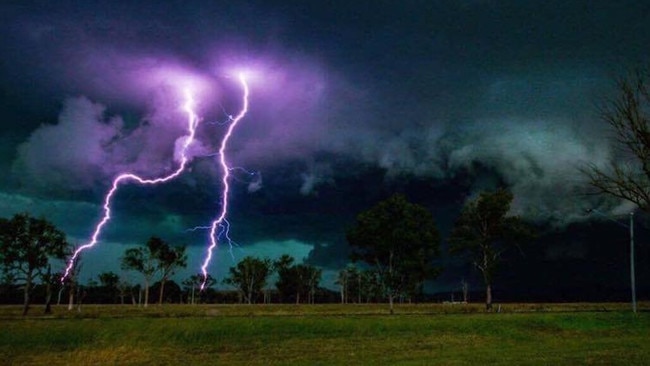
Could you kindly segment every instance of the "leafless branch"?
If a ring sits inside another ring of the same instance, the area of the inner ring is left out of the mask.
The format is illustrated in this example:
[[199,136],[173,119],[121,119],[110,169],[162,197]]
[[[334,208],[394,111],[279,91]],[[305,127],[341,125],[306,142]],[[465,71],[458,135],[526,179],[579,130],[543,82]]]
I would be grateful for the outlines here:
[[608,172],[592,163],[581,170],[587,177],[594,188],[600,193],[608,194],[634,203],[644,210],[650,210],[650,119],[648,115],[650,107],[650,92],[647,73],[638,70],[625,77],[621,77],[616,80],[616,88],[618,93],[614,98],[607,101],[600,109],[602,119],[611,127],[615,134],[616,141],[633,155],[633,164],[621,162],[613,162]]

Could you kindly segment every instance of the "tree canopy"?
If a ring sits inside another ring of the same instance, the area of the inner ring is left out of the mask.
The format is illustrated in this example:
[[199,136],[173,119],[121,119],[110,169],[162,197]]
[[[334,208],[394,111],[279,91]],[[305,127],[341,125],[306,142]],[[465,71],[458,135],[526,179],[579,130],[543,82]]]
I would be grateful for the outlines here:
[[15,281],[24,284],[24,294],[23,315],[27,314],[30,301],[30,292],[35,279],[46,274],[42,271],[48,268],[51,259],[64,260],[68,245],[65,234],[48,221],[42,218],[35,218],[25,214],[16,214],[10,219],[0,218],[0,249],[3,271]]
[[127,249],[122,259],[122,268],[127,269],[134,270],[143,274],[145,285],[145,306],[148,306],[149,291],[149,287],[156,272],[159,272],[161,276],[161,282],[159,296],[159,305],[163,300],[165,283],[178,267],[185,267],[187,259],[184,246],[179,246],[173,247],[163,240],[154,236],[148,240],[145,247]]
[[358,215],[354,227],[348,231],[347,238],[352,250],[352,260],[360,260],[375,268],[386,295],[389,301],[392,313],[394,297],[408,293],[413,294],[426,280],[437,276],[439,269],[434,266],[433,262],[440,254],[440,237],[431,213],[423,206],[409,202],[403,195],[397,194]]
[[489,310],[492,305],[492,288],[493,278],[499,264],[502,252],[511,246],[520,244],[533,236],[531,228],[516,216],[508,216],[513,196],[509,191],[501,189],[494,192],[483,192],[477,198],[466,203],[454,226],[449,240],[451,253],[468,256],[473,265],[481,272],[486,288],[486,306]]
[[183,268],[187,265],[186,246],[172,246],[158,237],[152,237],[147,241],[147,246],[152,254],[156,263],[157,269],[161,275],[161,280],[159,296],[159,304],[162,304],[164,293],[165,285],[169,278],[174,274],[176,269],[180,267]]
[[144,307],[148,306],[149,300],[149,288],[151,284],[157,268],[156,267],[155,260],[152,253],[148,248],[139,247],[137,248],[131,248],[126,250],[122,259],[122,268],[126,270],[132,270],[140,273],[143,275],[144,283]]
[[282,301],[294,300],[297,304],[304,300],[309,303],[313,303],[315,296],[315,292],[319,285],[321,279],[322,271],[314,266],[306,264],[294,264],[294,258],[285,254],[273,262],[273,269],[278,273],[278,278],[276,285]]
[[272,265],[271,261],[267,259],[263,259],[247,256],[240,261],[236,266],[229,269],[229,275],[224,281],[224,283],[234,286],[243,294],[244,300],[249,304],[256,303],[258,296],[266,285],[269,277],[272,271]]

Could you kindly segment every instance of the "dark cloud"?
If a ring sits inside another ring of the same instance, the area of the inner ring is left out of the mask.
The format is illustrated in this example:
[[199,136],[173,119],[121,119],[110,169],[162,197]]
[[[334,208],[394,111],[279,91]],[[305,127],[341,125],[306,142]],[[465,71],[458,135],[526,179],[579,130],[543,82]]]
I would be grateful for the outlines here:
[[[463,203],[481,190],[506,185],[515,193],[513,212],[539,223],[550,223],[560,228],[587,219],[585,208],[617,213],[630,209],[617,201],[583,196],[586,182],[576,169],[588,161],[603,167],[616,156],[607,131],[597,117],[594,105],[612,92],[610,79],[619,69],[647,61],[650,38],[649,5],[631,1],[442,1],[316,2],[272,1],[224,2],[104,2],[66,3],[20,2],[0,5],[0,117],[1,167],[10,172],[0,180],[1,194],[12,198],[0,214],[34,209],[52,217],[74,237],[87,235],[105,192],[116,173],[128,170],[148,177],[168,173],[177,166],[178,147],[187,133],[187,118],[182,109],[185,88],[194,91],[202,119],[188,172],[174,182],[158,188],[127,186],[116,197],[116,215],[106,235],[108,241],[131,243],[158,231],[198,248],[205,243],[205,232],[189,232],[185,229],[206,224],[219,207],[221,173],[215,155],[225,122],[241,108],[241,87],[233,75],[245,67],[251,84],[251,109],[229,145],[229,155],[238,170],[233,172],[232,231],[242,247],[267,248],[268,243],[284,243],[277,248],[314,248],[305,260],[335,268],[346,261],[345,229],[353,222],[355,214],[397,191],[430,208],[445,232]],[[74,219],[58,215],[55,202],[64,202]],[[577,255],[583,246],[573,245],[561,256]]]

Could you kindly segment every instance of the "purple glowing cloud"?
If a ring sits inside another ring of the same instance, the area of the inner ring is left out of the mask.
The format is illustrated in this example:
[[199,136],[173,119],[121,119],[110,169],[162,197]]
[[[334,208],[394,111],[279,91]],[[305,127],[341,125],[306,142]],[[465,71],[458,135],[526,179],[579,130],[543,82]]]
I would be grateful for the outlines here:
[[113,181],[111,188],[105,197],[103,207],[104,211],[104,215],[95,228],[90,242],[77,248],[69,260],[66,268],[61,280],[63,282],[69,274],[74,265],[77,258],[82,251],[92,248],[96,245],[103,228],[109,221],[111,217],[111,200],[116,193],[120,184],[124,182],[133,181],[143,185],[153,185],[166,182],[175,178],[181,174],[185,169],[188,159],[186,155],[186,150],[193,143],[199,119],[194,110],[195,104],[192,93],[186,86],[185,93],[185,102],[182,109],[187,113],[188,125],[188,135],[185,136],[182,144],[180,156],[180,163],[177,169],[172,173],[162,177],[150,179],[143,178],[131,173],[123,173],[117,176]]

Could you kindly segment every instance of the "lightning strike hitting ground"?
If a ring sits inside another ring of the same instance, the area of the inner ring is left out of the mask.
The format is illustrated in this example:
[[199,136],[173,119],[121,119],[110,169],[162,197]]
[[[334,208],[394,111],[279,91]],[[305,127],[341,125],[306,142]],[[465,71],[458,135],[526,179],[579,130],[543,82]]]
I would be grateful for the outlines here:
[[203,290],[208,278],[207,268],[211,260],[213,251],[217,247],[218,237],[222,235],[230,242],[229,233],[229,224],[226,219],[228,211],[229,179],[231,170],[226,160],[225,152],[229,139],[238,123],[246,114],[248,110],[248,103],[249,89],[244,74],[240,73],[238,77],[244,91],[243,98],[243,105],[241,110],[238,115],[231,119],[231,123],[228,128],[222,140],[219,152],[219,159],[223,172],[222,182],[223,184],[223,192],[221,198],[221,211],[218,217],[212,222],[210,230],[210,242],[205,259],[201,268],[203,279],[201,286],[201,290]]
[[111,188],[105,197],[103,206],[104,210],[104,216],[96,226],[90,242],[77,248],[70,259],[60,282],[65,281],[74,265],[75,261],[82,251],[92,248],[96,245],[103,228],[111,220],[111,200],[117,191],[120,184],[130,181],[134,181],[143,185],[154,185],[160,183],[166,182],[175,178],[183,172],[189,159],[186,154],[188,148],[194,140],[196,130],[199,120],[198,116],[194,111],[195,102],[190,91],[185,89],[185,102],[182,107],[188,116],[188,134],[183,142],[179,167],[172,173],[166,176],[152,179],[145,179],[130,173],[124,173],[117,176],[113,181]]

